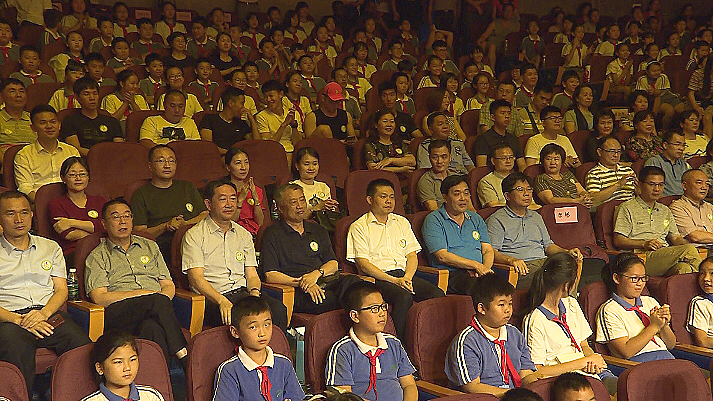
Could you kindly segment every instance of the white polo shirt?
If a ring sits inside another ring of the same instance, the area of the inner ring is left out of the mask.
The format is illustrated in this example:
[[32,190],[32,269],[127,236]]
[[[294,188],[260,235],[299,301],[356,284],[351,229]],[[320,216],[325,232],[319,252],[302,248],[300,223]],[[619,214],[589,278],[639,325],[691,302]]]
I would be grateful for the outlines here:
[[406,270],[406,256],[412,252],[418,252],[422,249],[412,230],[409,222],[405,217],[392,213],[388,215],[386,224],[379,223],[372,213],[368,212],[351,224],[347,237],[347,260],[355,262],[356,258],[365,258],[384,272],[395,270]]
[[209,215],[186,232],[182,242],[182,272],[187,273],[191,268],[204,267],[204,277],[212,286],[217,291],[222,294],[246,286],[245,270],[246,266],[258,267],[251,234],[244,228],[235,222],[231,221],[231,229],[224,235],[221,229]]
[[689,332],[693,332],[693,328],[701,330],[707,333],[708,336],[713,336],[713,302],[709,293],[707,296],[695,296],[690,302],[687,320],[686,323],[686,327]]

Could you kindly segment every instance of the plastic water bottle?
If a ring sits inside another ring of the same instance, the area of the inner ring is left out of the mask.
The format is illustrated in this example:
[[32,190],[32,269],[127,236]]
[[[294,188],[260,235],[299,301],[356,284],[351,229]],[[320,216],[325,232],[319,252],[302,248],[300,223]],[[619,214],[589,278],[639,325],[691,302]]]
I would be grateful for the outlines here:
[[272,220],[274,221],[279,219],[280,215],[279,216],[279,211],[275,200],[272,200],[272,204],[270,210],[270,215]]
[[77,276],[75,268],[70,268],[69,273],[67,277],[68,295],[68,300],[75,301],[79,300],[79,289]]

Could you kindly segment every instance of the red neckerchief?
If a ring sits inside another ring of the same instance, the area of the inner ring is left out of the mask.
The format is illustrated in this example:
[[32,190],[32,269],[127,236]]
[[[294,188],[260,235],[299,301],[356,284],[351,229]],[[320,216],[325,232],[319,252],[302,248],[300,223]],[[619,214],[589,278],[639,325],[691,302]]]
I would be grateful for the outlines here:
[[365,395],[373,388],[374,392],[374,399],[376,400],[378,399],[376,387],[377,374],[376,370],[376,366],[377,358],[386,351],[383,349],[377,349],[373,354],[371,350],[364,353],[369,360],[370,366],[369,380],[369,384],[367,389]]
[[126,37],[128,35],[128,31],[126,26],[116,24],[122,29],[124,37]]
[[258,48],[259,44],[258,45],[256,37],[257,33],[257,32],[254,32],[249,34],[252,36],[253,43],[255,44],[255,48]]
[[[510,381],[510,376],[512,376],[513,383],[516,388],[520,387],[522,383],[521,377],[515,368],[510,358],[507,353],[503,340],[495,339],[497,340],[491,341],[500,348],[500,367],[504,383],[509,385]],[[470,324],[473,328],[485,338],[490,341],[476,321],[474,316]]]
[[582,60],[582,48],[581,44],[575,48],[578,54],[578,61],[581,66]]
[[362,75],[365,79],[366,77],[366,64],[361,65],[360,63],[359,68],[361,69]]
[[307,77],[303,76],[302,75],[303,79],[307,80],[310,85],[315,91],[316,92],[317,90],[316,86],[313,80],[313,77]]
[[207,37],[206,40],[202,43],[200,43],[196,41],[197,46],[198,44],[199,50],[199,54],[203,55],[205,45],[207,45]]
[[538,36],[534,39],[530,38],[531,42],[532,41],[536,52],[539,53],[539,47],[540,37]]
[[[623,66],[618,58],[617,59],[617,64],[620,68],[623,73],[624,71],[624,65],[626,64],[625,62]],[[623,85],[625,84],[626,74],[624,74],[624,76],[621,80],[621,85]]]
[[4,61],[7,63],[9,59],[9,52],[12,47],[12,44],[10,43],[6,46],[0,46],[0,50],[2,51],[4,57]]
[[42,72],[41,71],[34,75],[26,73],[24,70],[20,70],[21,74],[31,79],[33,84],[36,83],[37,83],[37,79],[42,75]]
[[152,78],[149,78],[149,81],[153,83],[154,89],[154,94],[163,84],[163,83],[160,79],[158,82],[154,82]]
[[74,103],[74,94],[70,94],[67,96],[68,102],[68,107],[66,108],[73,109],[75,108]]
[[271,393],[270,395],[271,387],[271,383],[268,376],[267,372],[268,366],[258,366],[257,368],[261,373],[260,388],[260,392],[263,397],[266,401],[271,401]]
[[177,23],[170,24],[166,21],[164,19],[164,21],[168,27],[170,31],[170,34],[172,34],[174,30],[174,28],[176,24]]
[[293,105],[298,113],[300,118],[301,122],[304,123],[304,113],[300,106],[300,98],[298,95],[298,99],[296,101],[287,96],[287,98]]
[[[541,305],[537,307],[548,319],[556,323],[560,326],[567,336],[571,341],[572,345],[580,352],[582,351],[581,346],[577,342],[570,329],[567,323],[566,316],[566,309],[562,300],[561,299],[558,305],[559,311],[560,316],[553,315],[552,313]],[[550,314],[552,317],[550,318]]]
[[525,94],[527,97],[532,98],[534,97],[534,92],[530,92],[523,84],[520,88]]
[[238,46],[234,45],[233,46],[237,52],[238,53],[238,57],[239,59],[243,58],[244,53],[241,48],[240,44],[238,42]]
[[129,67],[130,65],[130,58],[125,59],[127,60],[122,60],[116,57],[114,57],[115,60],[120,63],[124,66]]
[[[643,305],[640,297],[637,297],[633,306],[626,306],[630,304],[617,295],[611,298],[627,311],[634,311],[639,318],[642,322],[645,328],[650,325],[650,317],[639,308]],[[651,341],[658,346],[658,344],[653,336]]]
[[209,89],[212,84],[213,83],[209,80],[207,84],[202,83],[199,81],[195,81],[198,83],[204,88],[205,96],[207,99],[210,98],[210,91]]
[[573,95],[569,95],[566,91],[562,90],[564,91],[562,92],[565,96],[571,100],[573,100]]
[[402,110],[404,113],[408,113],[407,107],[406,105],[407,101],[404,99],[405,100],[399,99],[397,97],[396,102],[397,102],[401,105],[402,109]]
[[296,34],[297,30],[296,28],[294,33],[290,33],[289,31],[286,31],[292,35],[292,37],[293,41],[295,42],[299,42],[299,39]]
[[147,46],[148,53],[152,53],[152,41],[148,41],[148,43],[143,42],[145,41],[139,40],[139,43]]
[[74,56],[73,54],[69,53],[67,53],[70,58],[71,59],[81,64],[84,64],[84,62],[80,56]]
[[126,108],[123,114],[124,114],[125,117],[128,117],[130,115],[131,111],[131,105],[132,104],[128,103]]

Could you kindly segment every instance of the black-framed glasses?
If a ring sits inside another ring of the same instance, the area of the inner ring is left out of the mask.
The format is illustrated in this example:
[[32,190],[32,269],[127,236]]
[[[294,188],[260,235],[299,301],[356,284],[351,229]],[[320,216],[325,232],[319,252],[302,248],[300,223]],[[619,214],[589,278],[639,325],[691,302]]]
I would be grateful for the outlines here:
[[496,157],[492,157],[497,160],[501,160],[510,161],[515,160],[515,156],[513,155],[508,155],[510,156]]
[[606,153],[614,155],[623,153],[622,152],[622,149],[608,149],[598,148],[601,150]]
[[376,314],[382,311],[386,312],[388,309],[389,304],[385,302],[379,305],[373,305],[357,309],[357,311],[367,311],[367,310],[374,314]]
[[664,182],[656,182],[644,181],[644,183],[652,187],[656,187],[663,188],[664,186]]
[[645,283],[649,281],[650,275],[646,274],[642,276],[632,276],[621,273],[623,274],[620,275],[627,278],[634,284],[641,282]]

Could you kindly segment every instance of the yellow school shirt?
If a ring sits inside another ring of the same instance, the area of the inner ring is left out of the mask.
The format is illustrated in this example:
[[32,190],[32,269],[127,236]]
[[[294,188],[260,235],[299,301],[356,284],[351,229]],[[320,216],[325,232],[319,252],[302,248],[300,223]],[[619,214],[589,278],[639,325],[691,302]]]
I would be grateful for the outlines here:
[[[112,93],[104,97],[101,104],[101,108],[105,110],[111,114],[115,113],[123,104],[123,99],[120,99],[116,93]],[[150,110],[149,106],[144,98],[141,94],[135,94],[134,99],[138,106],[140,110]],[[118,120],[122,121],[126,120],[126,115],[124,115]]]

